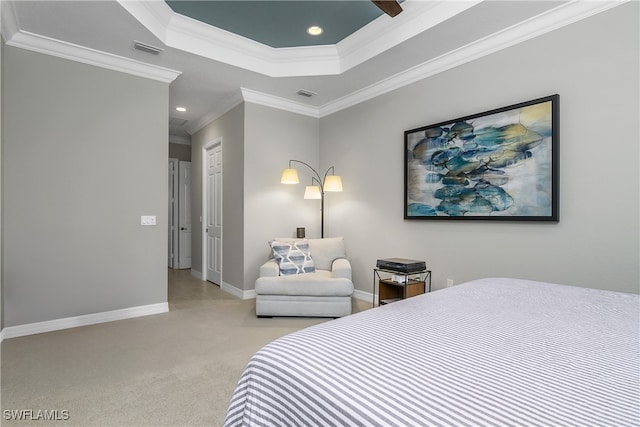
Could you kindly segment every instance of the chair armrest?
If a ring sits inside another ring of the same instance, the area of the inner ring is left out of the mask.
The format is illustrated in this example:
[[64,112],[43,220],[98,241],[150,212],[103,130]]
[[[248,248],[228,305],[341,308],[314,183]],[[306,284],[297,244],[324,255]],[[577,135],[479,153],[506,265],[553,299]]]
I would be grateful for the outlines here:
[[274,277],[279,276],[280,270],[279,272],[279,267],[275,259],[270,259],[261,266],[259,272],[259,277]]
[[332,266],[332,277],[337,278],[345,278],[352,281],[352,271],[350,263],[347,259],[343,258],[339,258],[334,260]]

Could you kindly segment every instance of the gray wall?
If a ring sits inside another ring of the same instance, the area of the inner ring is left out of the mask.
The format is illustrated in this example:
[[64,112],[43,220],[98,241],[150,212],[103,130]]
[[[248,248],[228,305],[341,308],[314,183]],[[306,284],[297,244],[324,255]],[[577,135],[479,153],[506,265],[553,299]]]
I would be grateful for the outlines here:
[[[3,270],[5,327],[159,303],[167,302],[167,230],[168,84],[153,81],[15,48],[5,46],[3,66],[4,91],[2,163],[3,173]],[[141,227],[140,215],[157,215],[157,226]]]
[[[486,276],[509,276],[639,293],[639,84],[639,3],[632,2],[598,15],[440,74],[321,119],[321,158],[324,165],[335,165],[343,176],[345,192],[333,194],[329,206],[331,234],[345,236],[354,266],[354,281],[358,289],[371,292],[373,267],[377,258],[399,256],[426,260],[433,271],[435,288],[443,288],[448,277],[457,283]],[[560,220],[558,224],[541,223],[414,221],[403,221],[403,131],[548,95],[560,93]]]
[[202,255],[202,224],[201,220],[202,208],[202,155],[203,148],[207,143],[222,138],[223,176],[223,221],[222,280],[242,290],[244,275],[243,243],[244,239],[243,219],[244,215],[243,197],[244,175],[244,104],[241,104],[199,131],[192,136],[192,222],[193,226],[192,241],[192,269],[203,274]]
[[282,170],[288,167],[288,160],[295,159],[310,164],[321,176],[325,173],[319,169],[319,119],[249,103],[245,103],[245,178],[244,193],[245,215],[244,223],[245,235],[245,280],[244,289],[253,289],[258,275],[259,267],[268,259],[270,252],[268,242],[277,237],[294,237],[296,227],[306,227],[306,237],[320,237],[320,200],[303,200],[305,186],[310,185],[313,172],[303,165],[296,163],[292,164],[298,171],[300,185],[284,185],[280,183]]
[[[223,156],[223,282],[240,290],[251,290],[258,275],[259,266],[269,257],[268,241],[275,237],[294,236],[296,227],[307,227],[307,236],[320,235],[319,200],[303,200],[304,186],[310,184],[311,176],[306,168],[298,166],[301,184],[296,186],[287,186],[280,184],[280,173],[287,167],[289,159],[298,159],[317,167],[319,158],[319,120],[314,118],[248,103],[243,103],[192,136],[193,224],[200,224],[202,200],[202,147],[208,142],[221,137]],[[202,227],[194,227],[192,242],[193,269],[202,273]]]
[[3,121],[2,108],[4,101],[2,96],[4,81],[2,69],[3,71],[4,41],[0,36],[0,331],[2,331],[4,327],[4,296],[3,273],[2,275],[3,267],[3,259],[2,252],[3,244],[2,231],[4,227],[2,213],[3,212],[2,205],[2,158],[2,149],[3,139],[2,135]]
[[[323,173],[332,164],[343,177],[345,192],[326,195],[325,236],[345,236],[357,290],[372,291],[372,269],[377,258],[396,256],[426,259],[434,273],[434,288],[442,288],[450,277],[455,283],[487,276],[509,276],[634,292],[639,292],[638,161],[638,3],[631,3],[456,68],[318,120],[313,118],[247,103],[210,124],[194,136],[194,223],[198,223],[201,201],[201,145],[222,135],[224,164],[224,236],[223,282],[246,291],[252,289],[260,264],[268,255],[267,240],[277,236],[293,236],[295,227],[305,226],[309,237],[319,235],[319,202],[301,199],[309,172],[299,166],[302,185],[289,187],[279,184],[280,173],[290,158],[306,161]],[[403,131],[416,127],[552,94],[561,94],[560,158],[561,168],[561,223],[407,221],[403,220]],[[612,141],[611,123],[615,123],[616,149],[625,153],[611,162],[601,162],[612,154],[603,141]],[[624,182],[625,196],[615,198],[615,209],[603,202],[611,199],[611,182]],[[193,236],[194,269],[202,270],[200,231]],[[227,154],[230,139],[234,155]]]

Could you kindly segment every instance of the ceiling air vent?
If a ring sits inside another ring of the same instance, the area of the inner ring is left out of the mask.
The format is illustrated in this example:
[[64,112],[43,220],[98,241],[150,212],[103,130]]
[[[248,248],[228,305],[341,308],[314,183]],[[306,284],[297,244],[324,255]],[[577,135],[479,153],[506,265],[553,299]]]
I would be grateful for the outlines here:
[[155,55],[157,55],[163,51],[164,49],[160,48],[147,44],[138,41],[134,41],[134,48],[137,50]]
[[317,95],[316,93],[306,90],[302,89],[296,92],[298,95],[306,97],[311,97]]

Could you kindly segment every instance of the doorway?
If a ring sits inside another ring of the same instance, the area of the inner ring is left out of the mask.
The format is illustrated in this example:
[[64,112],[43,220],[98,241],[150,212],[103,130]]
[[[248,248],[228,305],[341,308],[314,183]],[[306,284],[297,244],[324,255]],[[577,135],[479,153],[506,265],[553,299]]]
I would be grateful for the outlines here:
[[177,268],[177,252],[178,228],[177,224],[178,212],[177,187],[178,159],[170,158],[168,165],[168,267],[172,269],[176,266]]
[[204,222],[202,244],[202,251],[203,279],[222,286],[222,240],[223,236],[222,199],[223,180],[222,175],[222,139],[218,138],[204,145],[203,150],[203,186],[202,205],[203,209],[202,216]]
[[191,235],[192,231],[191,220],[191,162],[187,161],[181,161],[177,159],[169,159],[169,166],[168,173],[169,179],[168,198],[169,202],[168,213],[168,267],[176,269],[187,269],[191,268]]

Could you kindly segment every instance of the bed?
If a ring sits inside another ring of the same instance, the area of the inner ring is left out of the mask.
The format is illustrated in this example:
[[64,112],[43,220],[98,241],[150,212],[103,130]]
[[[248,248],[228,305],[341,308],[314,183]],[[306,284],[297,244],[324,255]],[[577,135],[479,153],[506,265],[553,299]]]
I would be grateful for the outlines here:
[[640,426],[640,299],[638,295],[514,279],[494,278],[477,280],[411,298],[304,329],[268,344],[252,357],[240,379],[229,405],[224,426]]

